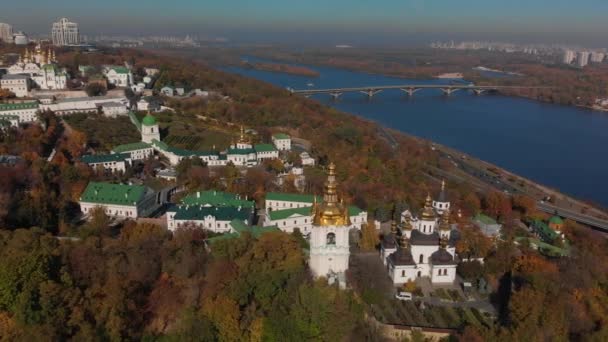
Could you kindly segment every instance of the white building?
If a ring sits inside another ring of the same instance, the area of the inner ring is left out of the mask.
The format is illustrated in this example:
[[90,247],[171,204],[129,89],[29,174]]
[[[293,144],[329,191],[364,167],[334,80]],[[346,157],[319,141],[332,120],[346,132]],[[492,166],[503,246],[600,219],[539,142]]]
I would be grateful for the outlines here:
[[30,85],[30,80],[27,75],[9,74],[8,75],[4,75],[0,81],[0,88],[9,90],[10,92],[14,93],[16,97],[26,97],[29,95]]
[[54,46],[78,45],[80,42],[79,29],[77,23],[71,22],[66,18],[62,18],[57,22],[53,23],[52,28],[52,41]]
[[106,102],[108,103],[103,103],[101,106],[102,111],[105,116],[115,118],[119,116],[123,116],[127,114],[128,112],[127,106],[123,103],[117,102]]
[[290,151],[291,149],[291,139],[289,135],[282,133],[277,133],[272,136],[272,141],[275,147],[280,151]]
[[27,36],[24,32],[18,32],[13,35],[13,41],[15,45],[27,45],[29,42],[29,40]]
[[2,41],[6,43],[12,43],[13,41],[13,30],[11,25],[9,24],[4,23],[0,23],[0,41]]
[[308,152],[303,152],[300,154],[300,158],[303,166],[314,166],[316,162],[314,158],[312,158]]
[[[277,226],[280,230],[291,233],[297,228],[303,235],[307,235],[312,231],[313,225],[313,209],[315,202],[321,199],[312,195],[300,194],[276,193],[267,193],[265,201],[266,211],[263,226]],[[350,222],[349,229],[355,229],[360,230],[363,224],[367,222],[368,217],[367,213],[355,206],[347,206],[349,222]]]
[[250,226],[254,213],[254,208],[250,208],[227,206],[213,206],[180,204],[172,207],[167,210],[167,226],[169,230],[173,231],[182,226],[189,225],[197,227],[217,233],[228,233],[232,232],[230,222],[237,219]]
[[69,98],[61,99],[49,104],[41,104],[41,110],[49,110],[58,115],[62,115],[85,112],[96,113],[106,104],[111,103],[122,103],[125,107],[128,100],[123,97],[99,96],[97,97],[91,97]]
[[[421,277],[428,277],[433,284],[448,283],[453,283],[455,279],[457,262],[455,251],[455,242],[452,235],[452,231],[449,221],[449,210],[444,210],[440,220],[436,207],[434,208],[432,199],[428,195],[421,217],[417,218],[404,214],[399,230],[394,224],[390,235],[386,236],[382,242],[380,254],[382,260],[387,266],[389,276],[396,286]],[[435,203],[445,203],[446,199],[436,199]]]
[[154,149],[151,144],[143,142],[138,142],[136,143],[126,144],[117,146],[113,148],[112,153],[119,154],[129,154],[129,159],[134,160],[144,160],[154,155]]
[[577,54],[576,65],[579,67],[583,67],[587,65],[589,61],[589,59],[590,53],[587,51],[579,51]]
[[81,161],[94,169],[101,168],[108,171],[113,172],[125,172],[130,162],[130,155],[125,153],[126,154],[111,154],[89,155],[85,155],[81,157]]
[[79,202],[82,212],[87,216],[97,207],[103,208],[106,214],[113,217],[122,218],[130,218],[135,219],[141,217],[145,217],[151,214],[159,208],[161,204],[159,199],[158,193],[145,186],[128,185],[97,182],[90,182],[80,198]]
[[39,110],[39,106],[37,102],[26,102],[24,103],[0,103],[0,117],[9,117],[12,119],[16,119],[19,124],[24,123],[28,123],[33,122],[37,120],[37,114]]
[[103,74],[108,79],[108,83],[113,85],[117,87],[129,87],[133,82],[133,76],[131,71],[129,68],[122,66],[108,66],[104,67]]
[[175,93],[173,88],[168,86],[166,86],[160,89],[161,96],[162,95],[170,97],[173,97]]
[[348,209],[338,197],[335,166],[332,162],[329,166],[328,178],[325,184],[323,202],[319,204],[315,202],[312,208],[313,216],[313,226],[311,230],[309,244],[310,242],[309,266],[314,277],[325,277],[331,281],[339,281],[341,287],[345,287],[345,273],[348,269],[350,252],[349,232],[351,225],[349,218]]
[[271,144],[256,144],[255,146],[254,144],[254,149],[256,156],[257,161],[260,162],[267,160],[278,159],[279,157],[279,153],[277,149]]
[[595,63],[600,63],[604,61],[605,57],[605,53],[596,51],[592,51],[590,55],[590,62]]
[[570,50],[565,50],[563,54],[562,61],[565,64],[570,64],[574,61],[576,57],[576,53],[574,51]]

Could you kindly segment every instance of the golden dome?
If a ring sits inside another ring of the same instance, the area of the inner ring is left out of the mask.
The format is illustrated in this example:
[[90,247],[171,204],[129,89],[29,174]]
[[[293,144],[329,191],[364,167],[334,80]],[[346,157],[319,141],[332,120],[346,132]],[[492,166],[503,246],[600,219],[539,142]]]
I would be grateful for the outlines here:
[[432,206],[432,200],[430,196],[431,195],[427,195],[424,208],[423,210],[421,219],[425,221],[430,221],[435,220],[436,216],[434,208]]
[[440,230],[447,230],[447,231],[451,230],[450,223],[450,219],[449,210],[445,210],[442,215],[441,217],[441,221],[439,226]]
[[343,201],[338,199],[335,165],[332,162],[329,166],[328,178],[325,183],[324,188],[323,202],[319,204],[316,201],[316,196],[313,206],[313,215],[314,213],[313,225],[318,226],[350,226],[351,224],[348,212],[348,208],[344,205]]

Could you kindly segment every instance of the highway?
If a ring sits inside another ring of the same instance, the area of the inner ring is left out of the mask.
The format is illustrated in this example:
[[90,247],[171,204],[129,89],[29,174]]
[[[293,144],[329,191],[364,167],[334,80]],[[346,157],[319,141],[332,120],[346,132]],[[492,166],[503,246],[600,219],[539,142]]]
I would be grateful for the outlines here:
[[561,217],[570,219],[575,221],[579,223],[585,224],[593,227],[604,232],[608,232],[608,221],[604,220],[567,209],[555,206],[549,203],[540,200],[537,204],[537,208],[542,211],[546,213],[552,214],[556,214]]

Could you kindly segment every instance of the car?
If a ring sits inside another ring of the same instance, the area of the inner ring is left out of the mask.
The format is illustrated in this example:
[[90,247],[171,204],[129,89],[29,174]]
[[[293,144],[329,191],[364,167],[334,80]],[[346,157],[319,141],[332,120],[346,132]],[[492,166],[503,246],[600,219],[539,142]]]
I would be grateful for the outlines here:
[[411,292],[405,292],[401,291],[396,293],[395,298],[402,301],[411,301],[413,297]]

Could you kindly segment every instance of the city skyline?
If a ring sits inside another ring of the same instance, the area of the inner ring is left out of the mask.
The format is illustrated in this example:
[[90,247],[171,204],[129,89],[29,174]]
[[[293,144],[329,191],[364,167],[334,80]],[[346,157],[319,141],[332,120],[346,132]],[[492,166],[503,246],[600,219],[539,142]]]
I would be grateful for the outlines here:
[[[155,0],[146,2],[145,7],[140,3],[128,3],[111,0],[100,3],[83,3],[73,0],[64,0],[49,6],[36,0],[25,0],[4,9],[0,22],[10,23],[15,28],[35,35],[48,34],[52,23],[64,16],[79,24],[83,35],[112,34],[123,33],[133,35],[162,34],[173,35],[204,34],[225,36],[235,41],[292,41],[329,43],[338,41],[390,43],[419,42],[437,39],[491,39],[527,42],[576,43],[593,46],[607,46],[603,33],[608,31],[608,23],[601,17],[608,9],[608,3],[597,0],[586,0],[574,7],[569,2],[562,0],[553,1],[537,0],[492,4],[476,0],[456,3],[446,2],[403,1],[387,0],[377,3],[364,3],[340,0],[326,4],[316,1],[295,4],[273,0],[249,2],[231,0],[218,3],[202,3],[192,0],[182,0],[170,3]],[[38,11],[33,17],[30,8],[43,7],[45,11]]]

